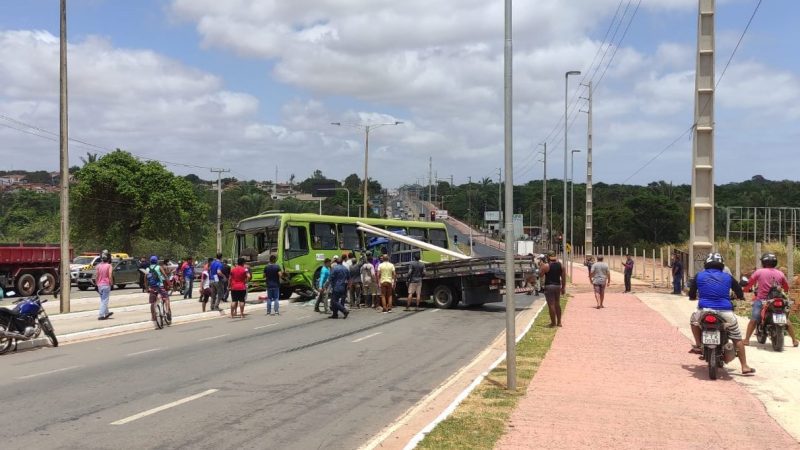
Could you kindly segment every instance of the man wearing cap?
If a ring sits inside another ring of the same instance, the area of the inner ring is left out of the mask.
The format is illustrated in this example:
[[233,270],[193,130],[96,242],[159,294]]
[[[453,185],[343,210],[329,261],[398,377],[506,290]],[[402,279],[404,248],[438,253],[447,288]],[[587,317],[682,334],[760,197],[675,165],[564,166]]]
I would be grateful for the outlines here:
[[562,326],[561,316],[562,314],[560,302],[560,296],[565,294],[566,282],[566,277],[561,263],[557,259],[556,253],[552,250],[547,253],[547,263],[540,263],[540,273],[543,274],[545,280],[544,287],[544,291],[551,323],[548,327]]

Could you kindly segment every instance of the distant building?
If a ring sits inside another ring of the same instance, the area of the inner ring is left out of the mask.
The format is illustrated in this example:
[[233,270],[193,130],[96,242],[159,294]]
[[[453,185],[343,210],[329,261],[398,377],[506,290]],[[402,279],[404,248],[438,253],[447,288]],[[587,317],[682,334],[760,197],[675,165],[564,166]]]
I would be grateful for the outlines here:
[[0,177],[0,185],[7,186],[25,184],[28,182],[26,175],[20,174],[12,174],[10,175],[5,175]]

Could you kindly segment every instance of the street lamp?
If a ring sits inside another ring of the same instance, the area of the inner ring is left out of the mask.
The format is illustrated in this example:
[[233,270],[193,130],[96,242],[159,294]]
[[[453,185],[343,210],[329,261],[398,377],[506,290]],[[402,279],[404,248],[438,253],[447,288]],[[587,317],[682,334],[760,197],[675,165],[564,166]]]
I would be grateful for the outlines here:
[[401,121],[390,122],[373,124],[351,123],[331,122],[331,125],[340,126],[348,126],[365,130],[365,154],[363,195],[364,193],[363,204],[362,217],[367,217],[368,213],[368,159],[369,137],[370,131],[383,126],[392,125],[399,125],[404,123]]
[[574,254],[574,242],[573,238],[574,224],[574,154],[582,151],[578,149],[573,149],[571,150],[570,189],[570,230],[569,241],[571,248],[570,253],[570,277],[571,279],[573,274],[572,263],[572,257]]
[[[563,207],[565,218],[563,225],[563,231],[562,235],[565,239],[567,235],[566,219],[567,211],[567,189],[566,184],[567,180],[568,144],[567,146],[568,134],[568,81],[570,75],[580,75],[582,72],[573,70],[565,72],[565,102],[564,125],[564,178],[563,194],[564,198]],[[566,245],[562,244],[563,250],[562,252],[563,256],[563,261],[566,263],[567,258]],[[562,237],[562,243],[564,240]]]
[[316,190],[323,191],[332,191],[343,190],[347,192],[347,216],[350,217],[350,192],[348,188],[342,187],[335,187],[333,188],[324,188],[318,189]]

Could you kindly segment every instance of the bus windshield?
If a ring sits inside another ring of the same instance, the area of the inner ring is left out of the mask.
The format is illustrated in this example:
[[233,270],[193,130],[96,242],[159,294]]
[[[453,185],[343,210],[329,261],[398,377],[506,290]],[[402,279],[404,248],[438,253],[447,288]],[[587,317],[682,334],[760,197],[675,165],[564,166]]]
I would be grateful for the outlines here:
[[269,256],[273,254],[277,255],[279,243],[279,219],[266,222],[249,224],[251,227],[246,228],[240,225],[236,237],[237,253],[246,260],[252,262],[265,262],[269,260]]

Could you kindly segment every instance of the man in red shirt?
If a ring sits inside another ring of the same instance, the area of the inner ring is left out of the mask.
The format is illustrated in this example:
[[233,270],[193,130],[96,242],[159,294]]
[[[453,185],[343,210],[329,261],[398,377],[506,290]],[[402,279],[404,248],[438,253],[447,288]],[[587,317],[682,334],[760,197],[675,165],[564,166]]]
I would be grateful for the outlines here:
[[[748,324],[744,344],[749,346],[749,340],[761,318],[761,311],[763,307],[763,303],[767,298],[770,291],[773,285],[780,287],[788,296],[789,286],[788,282],[782,271],[776,268],[778,263],[777,256],[772,253],[765,253],[761,258],[762,268],[755,271],[751,276],[743,290],[748,293],[755,284],[757,287],[751,313],[751,319]],[[800,343],[797,339],[791,321],[787,321],[787,331],[793,342],[793,346],[797,347]]]
[[237,306],[239,307],[239,314],[241,318],[244,318],[244,312],[247,289],[247,284],[250,279],[251,275],[245,266],[245,259],[241,256],[237,261],[237,265],[232,269],[228,281],[228,288],[231,295],[231,318],[235,318]]

